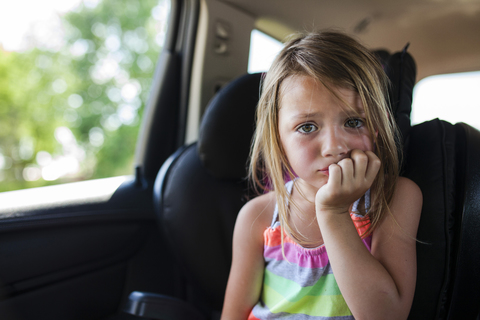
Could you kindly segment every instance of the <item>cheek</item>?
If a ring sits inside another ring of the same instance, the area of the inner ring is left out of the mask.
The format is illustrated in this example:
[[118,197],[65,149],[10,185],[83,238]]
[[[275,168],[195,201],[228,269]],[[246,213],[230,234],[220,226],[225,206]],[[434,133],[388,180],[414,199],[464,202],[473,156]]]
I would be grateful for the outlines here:
[[365,149],[362,151],[373,151],[373,142],[370,136],[363,136],[362,138],[364,147]]
[[284,149],[288,160],[290,164],[293,168],[298,168],[296,169],[303,167],[307,163],[311,162],[315,156],[315,152],[312,148],[311,144],[307,143],[306,141],[302,141],[302,139],[293,139],[285,144],[283,144]]
[[292,147],[291,149],[291,143],[289,143],[288,139],[286,139],[283,137],[281,137],[282,148],[286,158],[289,164],[291,165],[294,160],[295,151]]
[[373,141],[369,134],[363,134],[356,136],[352,144],[351,146],[350,144],[350,149],[359,149],[363,151],[374,151],[373,142]]
[[303,168],[307,168],[308,164],[312,162],[314,158],[309,155],[306,151],[300,149],[294,153],[291,157],[290,162],[291,167],[297,172],[301,172]]

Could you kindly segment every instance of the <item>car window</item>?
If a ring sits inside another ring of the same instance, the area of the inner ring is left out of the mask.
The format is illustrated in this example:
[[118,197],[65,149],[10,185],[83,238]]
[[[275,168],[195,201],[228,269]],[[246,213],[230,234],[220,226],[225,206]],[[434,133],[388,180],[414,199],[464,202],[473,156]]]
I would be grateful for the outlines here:
[[108,177],[133,173],[133,157],[141,117],[147,98],[156,62],[164,41],[170,8],[170,0],[87,0],[33,1],[8,1],[0,3],[0,191],[13,190],[81,180]]
[[266,72],[269,68],[276,56],[280,51],[283,47],[283,43],[271,37],[260,31],[255,29],[251,32],[250,50],[249,55],[248,72],[251,73],[262,72]]
[[436,118],[442,119],[454,124],[458,122],[464,122],[480,130],[480,72],[469,72],[467,73],[462,73],[432,76],[419,81],[414,90],[412,109],[412,124],[416,124]]

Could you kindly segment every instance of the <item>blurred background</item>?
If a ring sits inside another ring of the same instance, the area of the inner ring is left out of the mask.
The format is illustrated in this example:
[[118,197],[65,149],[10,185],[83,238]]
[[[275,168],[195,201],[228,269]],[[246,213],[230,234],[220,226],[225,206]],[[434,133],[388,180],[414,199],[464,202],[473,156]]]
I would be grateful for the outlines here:
[[[170,9],[170,0],[18,0],[0,2],[0,192],[82,180],[133,174],[133,157],[143,110],[148,98],[152,78],[157,60],[163,46]],[[440,75],[420,80],[414,91],[412,122],[417,124],[437,117],[454,123],[465,122],[480,130],[480,71],[462,74]],[[249,72],[266,72],[281,47],[282,43],[255,29],[251,37]]]
[[141,117],[148,95],[155,64],[164,41],[170,4],[168,0],[59,0],[31,1],[19,0],[0,2],[0,191],[20,189],[73,181],[114,176],[133,173],[133,156]]

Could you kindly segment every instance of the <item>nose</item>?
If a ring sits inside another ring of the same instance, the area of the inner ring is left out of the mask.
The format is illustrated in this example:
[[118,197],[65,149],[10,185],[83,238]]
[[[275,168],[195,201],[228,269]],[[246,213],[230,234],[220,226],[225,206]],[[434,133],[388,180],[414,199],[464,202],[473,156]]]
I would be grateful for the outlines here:
[[348,155],[349,149],[346,140],[341,131],[334,127],[329,128],[325,128],[320,136],[321,138],[321,151],[323,157],[344,157]]

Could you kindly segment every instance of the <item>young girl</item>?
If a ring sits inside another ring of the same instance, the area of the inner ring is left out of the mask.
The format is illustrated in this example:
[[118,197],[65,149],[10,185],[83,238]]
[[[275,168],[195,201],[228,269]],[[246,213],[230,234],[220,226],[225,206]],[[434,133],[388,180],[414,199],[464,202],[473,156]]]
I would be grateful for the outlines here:
[[250,173],[253,181],[268,192],[248,202],[240,212],[236,223],[233,242],[233,262],[226,292],[222,319],[406,319],[412,303],[416,279],[416,235],[422,202],[421,191],[411,180],[399,177],[395,127],[387,103],[387,78],[375,57],[365,48],[348,36],[337,32],[324,32],[300,37],[289,42],[276,59],[266,76],[257,112],[257,127],[251,157]]

